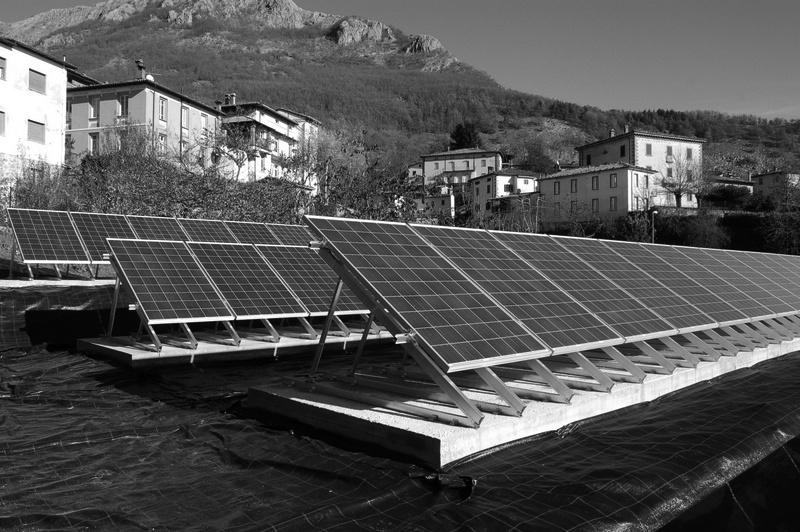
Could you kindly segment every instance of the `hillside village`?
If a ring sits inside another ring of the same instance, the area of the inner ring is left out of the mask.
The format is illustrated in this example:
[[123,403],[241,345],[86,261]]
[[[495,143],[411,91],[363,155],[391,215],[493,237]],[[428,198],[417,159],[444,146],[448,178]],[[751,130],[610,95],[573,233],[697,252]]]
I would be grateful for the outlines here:
[[[221,93],[215,102],[205,102],[168,86],[148,72],[145,60],[136,59],[136,76],[125,78],[132,65],[121,67],[115,80],[102,82],[82,72],[80,67],[14,39],[0,36],[0,101],[15,105],[0,104],[0,168],[4,197],[12,204],[15,181],[24,175],[42,175],[80,164],[83,158],[113,153],[134,138],[150,148],[153,155],[181,167],[214,174],[227,181],[248,182],[272,181],[285,183],[307,200],[298,203],[301,215],[316,195],[335,196],[327,179],[321,184],[316,163],[320,135],[327,128],[319,119],[300,112],[259,101],[240,101],[235,92]],[[657,212],[687,216],[699,211],[786,210],[793,206],[798,175],[779,168],[743,179],[714,174],[704,164],[705,138],[631,128],[627,123],[619,133],[612,127],[605,138],[571,146],[576,154],[573,161],[536,171],[501,150],[451,144],[451,150],[418,153],[419,162],[409,166],[402,185],[391,190],[358,190],[377,212],[383,203],[406,217],[435,223],[507,228],[528,231],[567,232],[574,224],[603,223],[640,213],[653,225]]]

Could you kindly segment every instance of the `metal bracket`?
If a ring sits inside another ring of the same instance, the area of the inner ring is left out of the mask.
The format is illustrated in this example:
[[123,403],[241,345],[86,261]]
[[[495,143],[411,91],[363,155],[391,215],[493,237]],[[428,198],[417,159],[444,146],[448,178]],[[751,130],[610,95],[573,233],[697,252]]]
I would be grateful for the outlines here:
[[343,282],[340,276],[337,282],[325,321],[319,338],[319,342],[312,363],[311,372],[315,374],[318,370],[325,344],[332,322],[335,317],[334,313],[339,301],[343,286]]
[[[673,353],[681,360],[675,359],[676,366],[685,367],[696,368],[700,361],[699,357],[691,352],[671,337],[663,337],[658,340],[665,345],[669,351],[669,353]],[[668,354],[664,354],[669,358],[671,358]]]
[[646,376],[644,370],[619,351],[615,346],[601,348],[602,350],[615,364],[610,365],[602,364],[596,364],[600,367],[609,367],[622,369],[630,374],[633,380],[628,382],[640,383],[644,381]]
[[[661,353],[645,342],[641,341],[631,344],[645,355],[644,360],[640,357],[633,356],[631,360],[645,362],[646,365],[640,367],[646,372],[661,374],[672,374],[676,368],[675,363],[668,359]],[[647,364],[647,361],[653,364],[654,365]]]
[[318,333],[308,321],[305,317],[298,317],[298,321],[305,331],[309,338],[309,339],[314,340],[318,338]]
[[571,353],[568,356],[573,362],[590,376],[597,381],[603,391],[608,392],[614,387],[614,381],[609,376],[604,373],[584,355],[581,353]]
[[370,313],[367,318],[367,321],[365,325],[355,354],[353,359],[353,363],[350,372],[351,375],[355,373],[364,351],[367,340],[371,331],[374,320],[373,318],[374,314]]
[[699,356],[700,360],[714,362],[718,361],[722,354],[712,346],[702,340],[696,335],[693,333],[686,333],[681,335],[688,341],[690,345],[705,354]]
[[197,349],[198,344],[197,340],[189,327],[187,323],[180,323],[179,325],[181,329],[187,337],[189,342],[190,349],[193,350]]
[[702,332],[712,341],[717,343],[725,350],[723,354],[726,356],[736,356],[741,351],[740,347],[735,345],[727,337],[720,334],[715,329],[710,329]]
[[530,360],[525,363],[549,385],[560,398],[558,402],[569,403],[574,394],[575,393],[560,380],[539,360]]
[[106,337],[110,337],[113,336],[113,331],[118,302],[121,283],[120,279],[121,278],[117,277],[115,284],[111,307],[109,316],[108,327]]
[[332,318],[335,325],[339,328],[340,332],[336,333],[330,333],[333,334],[338,334],[344,337],[349,337],[351,334],[351,330],[338,316],[334,314]]
[[521,416],[525,406],[516,394],[507,387],[503,381],[489,368],[478,368],[475,371],[486,384],[495,391],[496,394],[503,399],[514,412],[517,417]]
[[241,338],[231,323],[227,321],[223,321],[223,325],[228,332],[234,345],[238,347],[241,343]]

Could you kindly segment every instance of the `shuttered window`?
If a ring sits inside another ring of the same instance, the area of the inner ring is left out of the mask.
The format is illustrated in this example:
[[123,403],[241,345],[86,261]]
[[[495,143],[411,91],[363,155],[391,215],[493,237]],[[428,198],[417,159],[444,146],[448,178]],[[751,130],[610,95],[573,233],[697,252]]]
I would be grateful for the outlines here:
[[6,78],[6,59],[2,57],[0,57],[0,80],[5,80]]
[[29,89],[33,91],[38,92],[43,94],[46,93],[46,75],[31,69],[29,71]]
[[5,112],[1,111],[0,112],[0,136],[5,136]]
[[37,122],[32,120],[28,120],[28,140],[34,142],[45,144],[45,124]]

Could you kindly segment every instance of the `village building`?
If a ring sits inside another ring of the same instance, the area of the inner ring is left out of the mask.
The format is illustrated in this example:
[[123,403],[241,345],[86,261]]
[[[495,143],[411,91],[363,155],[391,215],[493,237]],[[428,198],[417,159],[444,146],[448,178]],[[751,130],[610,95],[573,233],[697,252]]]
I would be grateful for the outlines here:
[[497,212],[499,207],[502,203],[498,199],[509,196],[534,193],[538,191],[538,180],[541,174],[515,169],[506,169],[471,178],[468,183],[468,189],[467,193],[472,206],[473,215],[482,218]]
[[0,185],[4,192],[11,185],[11,181],[23,171],[42,172],[45,166],[60,167],[64,162],[67,87],[93,83],[92,79],[82,74],[72,65],[13,39],[0,37]]
[[797,208],[800,203],[800,174],[781,171],[774,171],[751,176],[751,182],[754,195],[760,195],[762,199],[770,201],[776,209],[787,210],[791,208]]
[[543,220],[555,222],[578,221],[600,218],[612,218],[623,216],[632,211],[645,210],[651,201],[650,190],[653,180],[659,178],[657,170],[635,166],[625,163],[616,162],[608,164],[570,169],[541,177],[539,183],[541,216]]
[[623,163],[656,171],[656,178],[650,180],[649,200],[645,208],[657,206],[670,206],[690,208],[698,207],[693,185],[702,177],[703,146],[706,140],[699,138],[627,129],[618,136],[612,128],[608,138],[577,147],[580,166],[587,167],[617,163]]
[[466,148],[428,154],[421,156],[422,171],[425,185],[436,183],[455,185],[464,185],[474,177],[488,174],[500,170],[502,166],[502,154],[496,150],[485,150],[477,148]]
[[214,108],[162,85],[146,74],[143,64],[138,60],[139,78],[131,80],[67,88],[67,146],[72,155],[80,157],[85,154],[98,154],[108,150],[118,149],[125,135],[134,134],[145,135],[159,154],[176,158],[186,164],[205,166],[212,164],[213,150],[220,131],[221,112]]

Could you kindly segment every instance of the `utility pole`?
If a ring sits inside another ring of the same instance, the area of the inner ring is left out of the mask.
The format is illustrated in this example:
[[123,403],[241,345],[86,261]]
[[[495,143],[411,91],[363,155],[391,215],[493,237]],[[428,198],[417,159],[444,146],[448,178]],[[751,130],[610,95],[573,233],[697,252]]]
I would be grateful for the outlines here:
[[655,244],[655,217],[658,213],[657,209],[652,211],[651,212],[651,243]]

